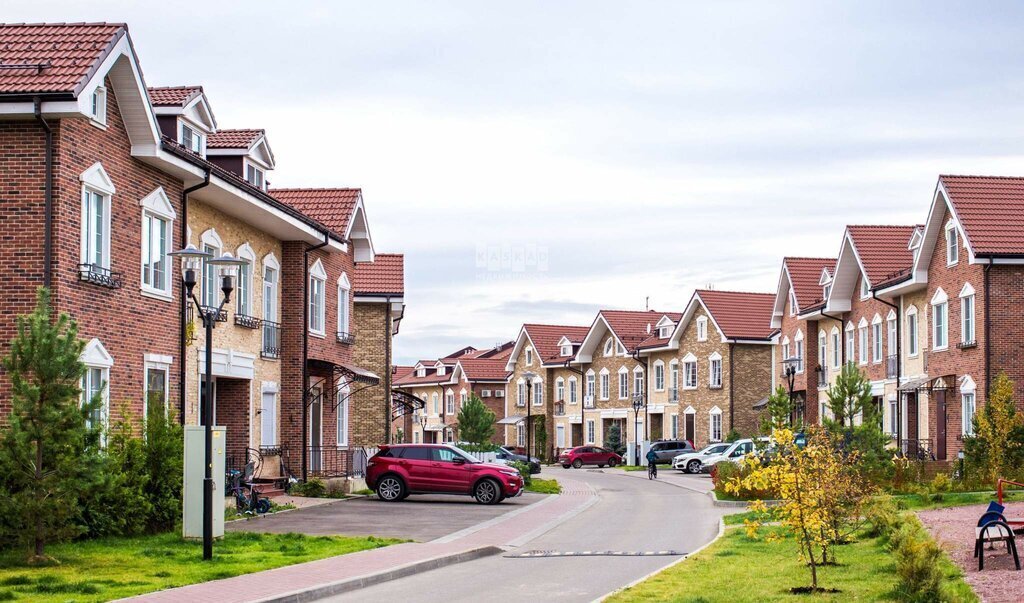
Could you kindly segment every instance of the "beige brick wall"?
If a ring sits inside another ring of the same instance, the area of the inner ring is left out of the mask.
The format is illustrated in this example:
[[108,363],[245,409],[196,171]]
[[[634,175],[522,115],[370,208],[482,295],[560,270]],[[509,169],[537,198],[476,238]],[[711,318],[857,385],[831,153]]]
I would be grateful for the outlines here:
[[380,385],[364,389],[358,385],[349,405],[349,421],[350,443],[355,446],[375,446],[384,442],[386,432],[390,425],[390,394],[388,390],[390,363],[389,344],[392,337],[392,327],[387,317],[387,303],[355,303],[353,309],[352,331],[355,336],[353,347],[353,360],[357,366],[373,372],[381,378]]
[[[682,367],[679,355],[675,349],[651,353],[647,356],[648,362],[647,378],[648,404],[652,406],[663,406],[661,439],[669,439],[673,438],[672,425],[676,424],[678,431],[676,437],[682,437],[682,428],[678,421],[680,410],[678,403],[678,395],[681,391],[682,379]],[[678,387],[676,402],[671,399],[672,383],[672,360],[677,362]],[[656,371],[655,366],[660,361],[664,366],[664,386],[660,391],[656,387],[655,375]],[[648,434],[651,439],[658,439],[649,427]],[[653,424],[654,420],[653,416],[648,421]]]
[[[526,343],[520,352],[517,358],[506,389],[506,406],[508,415],[526,415],[528,410],[526,406],[517,406],[518,396],[518,382],[526,372],[532,372],[542,379],[542,383],[534,384],[534,388],[540,386],[543,391],[543,405],[537,406],[532,404],[532,397],[526,401],[531,416],[538,415],[543,415],[545,428],[548,434],[548,452],[544,453],[549,455],[553,448],[554,436],[553,401],[553,370],[543,367],[537,354],[533,353],[532,363],[528,365],[526,361],[526,348],[532,348],[532,344]],[[517,446],[517,434],[515,425],[507,425],[505,429],[505,441],[508,445]],[[533,417],[534,426],[541,420]]]
[[[627,412],[624,419],[616,419],[625,424],[622,434],[624,442],[634,442],[634,413],[632,409],[632,394],[634,390],[634,376],[633,369],[640,364],[629,355],[624,356],[620,355],[604,356],[604,346],[610,334],[606,333],[597,346],[593,354],[592,362],[583,367],[584,373],[593,369],[595,376],[595,409],[585,409],[583,418],[584,442],[586,443],[586,426],[588,420],[594,420],[595,432],[594,443],[599,446],[604,445],[606,437],[605,428],[606,418],[602,417],[601,410],[623,410]],[[607,369],[609,377],[608,399],[601,399],[601,371]],[[628,387],[626,392],[619,392],[619,370],[624,367],[628,374]],[[640,438],[643,439],[646,429],[645,425],[640,424]],[[641,421],[646,420],[642,412]],[[625,393],[625,398],[619,397]]]
[[[188,224],[191,234],[190,242],[200,247],[202,234],[213,227],[225,246],[221,251],[236,255],[240,246],[246,243],[252,248],[257,262],[252,268],[251,315],[258,317],[263,316],[263,259],[272,252],[280,263],[282,254],[280,241],[237,219],[193,199],[188,207]],[[255,377],[249,387],[250,445],[258,447],[261,439],[259,410],[262,384],[272,382],[280,384],[280,363],[276,360],[261,358],[262,342],[262,330],[244,328],[234,324],[235,306],[233,295],[231,303],[226,306],[228,322],[217,322],[213,335],[214,349],[228,349],[254,355]],[[200,382],[198,352],[205,344],[201,320],[195,318],[195,339],[187,346],[186,363],[186,424],[197,424]],[[196,288],[197,297],[202,300],[201,283]],[[279,395],[277,417],[281,416]],[[277,308],[281,308],[280,299]]]
[[[731,371],[728,344],[723,342],[712,321],[708,321],[707,341],[697,341],[697,321],[700,316],[708,316],[702,307],[699,307],[683,330],[678,351],[678,356],[680,363],[680,393],[679,412],[681,421],[686,410],[692,407],[695,415],[694,445],[699,448],[710,443],[710,411],[716,407],[722,412],[722,438],[728,434],[730,427],[729,404],[729,371]],[[722,356],[722,388],[709,388],[709,357],[716,352]],[[685,388],[683,360],[691,352],[697,359],[697,386],[694,390]],[[683,436],[682,426],[679,433]],[[770,371],[770,360],[768,366]]]
[[[769,395],[771,390],[772,345],[732,344],[733,366],[732,382],[733,410],[732,425],[741,435],[749,437],[757,434],[762,413],[753,409],[753,405]],[[729,388],[728,374],[724,385]]]

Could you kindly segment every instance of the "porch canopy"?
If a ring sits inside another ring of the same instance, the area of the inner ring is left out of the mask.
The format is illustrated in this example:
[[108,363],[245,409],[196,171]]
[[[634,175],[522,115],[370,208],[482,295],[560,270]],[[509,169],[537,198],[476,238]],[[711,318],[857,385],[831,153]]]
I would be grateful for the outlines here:
[[400,390],[392,390],[392,420],[395,420],[407,414],[411,414],[417,410],[425,408],[426,401],[416,396]]
[[497,421],[497,424],[502,425],[512,425],[520,423],[525,421],[526,417],[522,415],[511,415],[503,418]]
[[913,379],[898,387],[898,391],[903,392],[911,392],[919,390],[943,390],[952,389],[951,384],[955,384],[957,380],[955,375],[950,374],[934,377],[926,377]]
[[423,431],[428,432],[439,432],[444,430],[450,426],[442,424],[435,424],[433,425],[429,425],[422,427]]

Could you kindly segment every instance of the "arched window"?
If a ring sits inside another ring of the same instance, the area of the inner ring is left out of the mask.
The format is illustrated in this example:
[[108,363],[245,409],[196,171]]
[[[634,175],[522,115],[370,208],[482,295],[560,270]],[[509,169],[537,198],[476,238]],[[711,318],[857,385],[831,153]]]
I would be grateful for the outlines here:
[[245,243],[236,249],[236,255],[240,260],[244,260],[246,263],[238,267],[236,277],[235,290],[236,314],[247,316],[253,315],[252,308],[253,268],[256,261],[256,257],[252,247],[247,243]]
[[659,359],[654,362],[654,387],[655,391],[664,391],[665,387],[665,365],[663,361]]
[[342,272],[337,283],[337,300],[338,306],[337,329],[340,338],[347,339],[350,332],[350,297],[351,285],[349,279],[346,273]]

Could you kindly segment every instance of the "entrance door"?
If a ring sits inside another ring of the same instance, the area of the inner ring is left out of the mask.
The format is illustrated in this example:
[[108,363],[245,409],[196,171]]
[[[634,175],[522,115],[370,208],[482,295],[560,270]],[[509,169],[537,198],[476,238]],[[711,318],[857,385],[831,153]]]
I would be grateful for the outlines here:
[[684,438],[692,443],[695,442],[695,413],[685,413],[685,423]]
[[556,448],[560,450],[565,448],[565,429],[564,425],[556,425]]
[[650,439],[653,441],[664,439],[663,414],[652,414],[650,417]]
[[583,445],[583,428],[582,424],[571,424],[571,446],[574,447]]
[[277,394],[274,392],[263,392],[262,394],[260,411],[261,415],[261,447],[267,448],[276,446],[277,442],[276,427],[277,427],[276,412],[276,404]]
[[946,447],[947,429],[946,410],[946,390],[934,390],[933,395],[935,401],[936,417],[936,444],[935,455],[937,460],[946,460],[946,456],[947,452]]
[[311,389],[311,402],[309,412],[310,421],[309,438],[310,451],[309,466],[310,471],[314,471],[318,472],[322,470],[322,417],[323,397],[320,387],[316,387]]

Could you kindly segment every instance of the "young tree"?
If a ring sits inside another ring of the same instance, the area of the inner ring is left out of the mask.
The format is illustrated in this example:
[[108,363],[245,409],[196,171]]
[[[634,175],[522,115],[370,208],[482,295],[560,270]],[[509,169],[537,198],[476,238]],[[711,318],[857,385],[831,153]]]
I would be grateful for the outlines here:
[[834,385],[827,390],[828,406],[833,416],[832,420],[838,425],[852,427],[856,416],[860,413],[865,423],[868,419],[868,415],[874,413],[873,399],[870,382],[857,367],[854,362],[849,362],[842,367]]
[[764,435],[770,435],[776,430],[789,426],[792,413],[792,405],[787,390],[780,384],[768,398],[766,412],[761,421],[761,430]]
[[547,433],[545,423],[543,419],[539,420],[534,427],[534,443],[537,457],[544,459],[547,457]]
[[605,438],[604,445],[607,448],[620,455],[625,452],[625,446],[622,440],[621,428],[618,423],[613,422],[608,431]]
[[457,415],[457,422],[461,439],[476,446],[482,447],[489,443],[495,431],[495,415],[475,394],[470,396]]
[[964,439],[965,455],[972,467],[977,469],[987,482],[994,485],[998,479],[1009,476],[1014,467],[1019,467],[1024,449],[1024,416],[1017,412],[1014,399],[1014,383],[1001,371],[993,381],[988,402],[974,417],[974,435]]
[[7,530],[22,544],[31,546],[30,562],[47,562],[45,548],[47,543],[77,536],[82,529],[75,523],[79,495],[100,477],[99,426],[87,427],[87,419],[101,404],[100,396],[80,404],[80,381],[86,369],[79,359],[85,345],[78,338],[77,325],[64,313],[52,319],[49,291],[40,288],[34,313],[17,318],[17,334],[11,343],[10,355],[2,361],[12,384],[12,410],[7,427],[0,436],[0,476],[5,503]]

